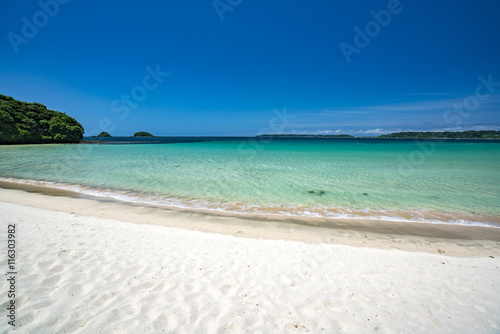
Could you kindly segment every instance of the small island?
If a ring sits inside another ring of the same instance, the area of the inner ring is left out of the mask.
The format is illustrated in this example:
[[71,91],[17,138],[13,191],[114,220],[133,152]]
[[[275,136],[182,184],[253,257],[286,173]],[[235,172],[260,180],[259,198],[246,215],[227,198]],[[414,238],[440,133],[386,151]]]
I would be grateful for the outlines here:
[[80,143],[83,138],[84,129],[81,124],[71,117],[62,112],[47,109],[46,106],[36,102],[32,103],[24,102],[15,99],[9,96],[0,94],[0,144],[30,144],[53,143]]
[[142,131],[134,133],[133,137],[154,137],[153,135],[149,133],[144,131]]
[[98,135],[95,137],[112,137],[108,132],[104,132],[104,131],[102,132]]

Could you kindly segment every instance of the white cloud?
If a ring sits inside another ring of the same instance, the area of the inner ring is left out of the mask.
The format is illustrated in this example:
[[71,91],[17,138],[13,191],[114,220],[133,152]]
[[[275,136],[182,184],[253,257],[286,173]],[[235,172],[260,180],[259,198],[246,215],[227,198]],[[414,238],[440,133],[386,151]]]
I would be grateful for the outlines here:
[[[329,116],[336,116],[344,114],[374,114],[396,112],[425,112],[442,113],[451,108],[456,104],[463,104],[464,100],[468,97],[467,95],[459,96],[452,94],[446,94],[449,95],[458,96],[454,98],[435,99],[420,101],[405,102],[388,104],[342,108],[330,108],[318,113],[301,113],[304,115]],[[500,98],[500,94],[494,94],[484,100],[480,101],[479,108],[485,108],[499,111]],[[434,93],[436,94],[429,93],[427,94],[415,94],[418,95],[443,95],[445,94]]]

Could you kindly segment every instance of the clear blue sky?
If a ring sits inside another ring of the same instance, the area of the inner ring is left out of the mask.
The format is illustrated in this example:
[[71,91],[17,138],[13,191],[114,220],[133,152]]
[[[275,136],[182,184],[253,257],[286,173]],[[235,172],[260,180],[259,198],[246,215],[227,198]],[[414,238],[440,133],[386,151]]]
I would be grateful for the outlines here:
[[[390,1],[297,1],[229,0],[211,1],[131,1],[57,0],[40,1],[2,1],[0,13],[0,93],[25,101],[44,103],[48,108],[65,112],[80,121],[88,134],[110,129],[111,135],[129,135],[142,129],[158,135],[253,135],[260,132],[311,133],[347,133],[366,135],[404,130],[477,129],[500,129],[500,2],[496,0]],[[276,117],[275,108],[282,113],[284,106],[291,117],[284,123]],[[365,34],[368,23],[369,42],[358,36],[356,45],[356,26]],[[147,66],[154,72],[158,67],[161,74],[158,82],[148,74]],[[487,87],[478,80],[479,76],[494,82]],[[372,14],[381,12],[378,24]],[[121,100],[128,95],[130,101]]]

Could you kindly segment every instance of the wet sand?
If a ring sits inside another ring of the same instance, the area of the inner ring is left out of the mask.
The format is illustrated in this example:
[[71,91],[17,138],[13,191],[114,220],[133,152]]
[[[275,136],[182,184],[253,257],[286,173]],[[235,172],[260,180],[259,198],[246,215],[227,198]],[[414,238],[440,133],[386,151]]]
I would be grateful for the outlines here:
[[[424,224],[407,228],[400,224],[363,221],[297,221],[258,217],[224,216],[198,212],[178,211],[85,198],[59,191],[34,189],[24,190],[0,189],[1,229],[6,231],[8,225],[16,225],[17,316],[15,332],[5,319],[0,324],[2,333],[129,333],[133,332],[152,333],[164,332],[185,333],[374,333],[497,333],[500,329],[500,255],[497,228],[491,228]],[[6,297],[9,283],[4,279],[0,283],[0,293]],[[0,252],[0,263],[6,263],[6,252]],[[4,296],[1,307],[5,310],[7,301]]]
[[395,221],[350,219],[334,219],[307,217],[288,217],[284,216],[221,213],[205,210],[186,210],[123,202],[110,198],[96,197],[59,189],[0,181],[0,201],[71,213],[80,215],[114,219],[143,224],[150,224],[183,228],[200,231],[233,235],[240,237],[300,241],[314,243],[331,243],[355,246],[425,252],[446,254],[452,256],[500,256],[500,228],[461,225],[399,222]]

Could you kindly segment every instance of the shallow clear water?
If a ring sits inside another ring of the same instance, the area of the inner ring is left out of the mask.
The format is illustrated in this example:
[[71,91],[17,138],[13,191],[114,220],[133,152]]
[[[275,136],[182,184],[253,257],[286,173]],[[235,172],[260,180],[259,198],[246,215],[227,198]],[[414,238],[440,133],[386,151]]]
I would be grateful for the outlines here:
[[275,139],[265,142],[236,138],[203,142],[144,144],[29,145],[0,147],[0,177],[54,182],[72,186],[73,190],[134,201],[188,207],[192,207],[231,211],[337,217],[377,217],[412,220],[500,224],[500,143],[480,142],[419,142],[414,141]]

